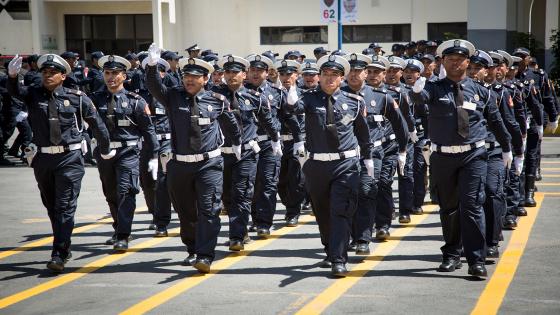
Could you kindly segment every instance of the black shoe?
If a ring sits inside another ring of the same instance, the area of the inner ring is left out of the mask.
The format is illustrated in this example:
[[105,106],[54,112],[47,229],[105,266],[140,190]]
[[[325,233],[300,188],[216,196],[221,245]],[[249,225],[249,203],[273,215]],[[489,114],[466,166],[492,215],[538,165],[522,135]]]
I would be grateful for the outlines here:
[[286,223],[288,227],[294,227],[298,225],[298,216],[293,216],[295,217],[288,218],[286,219]]
[[116,241],[113,246],[113,250],[117,252],[125,252],[128,248],[128,240],[126,239],[122,239]]
[[154,220],[152,220],[148,227],[149,230],[156,230],[157,228],[156,223],[155,225]]
[[413,210],[412,208],[411,214],[416,215],[422,215],[423,213],[423,208],[421,207],[413,207]]
[[356,255],[369,255],[370,253],[369,244],[365,242],[359,242],[356,247],[355,251]]
[[[118,236],[114,235],[104,243],[106,244],[104,245],[113,245],[115,244],[117,240],[117,237]],[[132,241],[133,238],[132,235],[130,235],[127,240],[128,240],[128,242]]]
[[347,251],[355,251],[356,249],[357,244],[355,242],[351,242],[348,247]]
[[506,217],[503,223],[503,229],[508,230],[514,230],[517,225],[516,220],[512,217]]
[[266,228],[260,228],[255,232],[257,232],[257,236],[262,238],[266,238],[270,236],[270,230]]
[[517,206],[516,213],[514,213],[518,216],[527,216],[527,212],[526,209],[520,206],[518,208]]
[[489,246],[487,249],[487,258],[499,258],[499,253],[498,246]]
[[310,210],[311,208],[310,202],[307,202],[302,205],[302,210]]
[[254,224],[253,224],[248,228],[248,232],[257,232],[257,230],[258,230],[256,225]]
[[240,240],[232,240],[234,239],[230,240],[229,249],[231,251],[240,251],[244,249],[244,245],[242,241]]
[[399,223],[404,224],[410,223],[411,221],[410,215],[406,214],[402,215],[400,215],[399,218]]
[[375,238],[379,241],[386,241],[390,236],[390,232],[389,234],[388,228],[381,228],[377,230]]
[[197,258],[194,264],[194,268],[196,268],[200,273],[204,273],[205,274],[210,272],[210,270],[211,262],[209,258]]
[[16,165],[12,162],[4,158],[0,158],[0,166],[13,166]]
[[168,235],[168,233],[167,228],[163,227],[161,228],[157,228],[154,233],[154,237],[167,237]]
[[484,265],[484,264],[479,263],[471,266],[469,266],[468,273],[468,274],[473,276],[476,277],[484,278],[487,277],[487,271]]
[[348,271],[344,263],[333,263],[331,269],[331,274],[336,277],[345,277],[348,273]]
[[60,257],[58,256],[53,256],[49,262],[47,263],[46,267],[50,270],[54,272],[59,273],[63,271],[64,269],[65,263],[66,261]]
[[444,258],[443,261],[438,268],[437,271],[442,272],[452,272],[458,269],[462,268],[462,263],[459,258]]
[[185,266],[186,265],[189,266],[193,266],[196,260],[196,258],[194,254],[189,254],[188,257],[185,258],[183,262]]
[[330,268],[332,267],[332,263],[331,262],[328,258],[328,257],[324,259],[320,262],[319,267],[322,268]]

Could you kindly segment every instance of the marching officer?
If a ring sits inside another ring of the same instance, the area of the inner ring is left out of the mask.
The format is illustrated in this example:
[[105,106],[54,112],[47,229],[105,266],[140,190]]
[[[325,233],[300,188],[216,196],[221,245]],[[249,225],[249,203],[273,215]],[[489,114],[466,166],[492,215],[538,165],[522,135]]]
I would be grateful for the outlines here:
[[469,265],[468,274],[478,277],[487,277],[487,272],[484,263],[486,258],[485,237],[485,220],[482,205],[485,199],[484,189],[487,171],[485,140],[487,135],[486,125],[492,128],[503,152],[504,164],[511,164],[510,138],[507,130],[498,128],[503,124],[496,104],[496,100],[489,91],[466,76],[466,71],[469,64],[469,57],[474,54],[475,48],[470,42],[463,40],[448,40],[438,46],[437,53],[443,57],[442,63],[448,76],[440,81],[426,83],[426,78],[422,77],[417,80],[412,89],[411,97],[414,104],[426,104],[429,108],[429,137],[432,142],[432,153],[430,163],[432,167],[432,176],[440,207],[440,216],[445,244],[441,249],[443,254],[443,261],[438,270],[444,272],[450,272],[461,267],[460,255],[462,246]]
[[53,230],[53,247],[50,260],[47,264],[47,268],[56,272],[62,272],[65,264],[71,256],[70,248],[72,231],[74,226],[74,217],[82,179],[85,173],[82,154],[84,149],[81,131],[86,121],[98,140],[98,150],[104,154],[109,154],[109,133],[91,101],[82,91],[64,88],[62,84],[67,74],[71,72],[71,67],[63,58],[54,54],[44,54],[36,61],[42,76],[42,85],[33,84],[28,87],[21,86],[17,76],[21,67],[22,58],[17,56],[9,64],[8,90],[11,95],[22,99],[28,105],[29,117],[33,132],[33,142],[37,147],[37,153],[28,148],[26,155],[30,166],[34,168],[34,172],[44,205],[47,209]]
[[104,194],[108,203],[113,220],[114,235],[105,243],[112,246],[116,252],[122,252],[127,250],[136,203],[136,196],[139,192],[139,151],[138,144],[141,136],[144,140],[143,145],[151,155],[148,165],[148,169],[152,174],[153,179],[157,180],[159,143],[151,119],[151,114],[149,106],[143,98],[137,94],[126,90],[123,85],[126,78],[126,72],[130,67],[130,63],[123,57],[111,55],[101,57],[98,63],[103,72],[106,88],[93,93],[92,98],[99,112],[109,131],[111,141],[110,146],[111,150],[109,154],[104,154],[97,150],[93,150],[98,162],[98,168]]
[[223,202],[229,217],[229,250],[234,251],[244,250],[244,243],[250,240],[247,234],[247,228],[254,192],[255,179],[257,168],[258,155],[261,149],[258,143],[257,127],[263,127],[271,141],[272,154],[281,156],[281,145],[279,141],[279,131],[273,120],[267,98],[259,92],[247,88],[242,84],[246,77],[246,73],[250,65],[248,61],[238,56],[227,55],[218,62],[219,66],[225,70],[226,85],[213,87],[213,91],[225,96],[228,101],[241,129],[242,140],[239,146],[233,140],[231,134],[225,134],[225,142],[222,151],[224,155],[224,179]]
[[308,90],[317,88],[319,83],[319,70],[316,63],[308,62],[306,62],[301,65],[301,73],[303,80],[304,85],[302,86],[303,90]]
[[202,273],[207,273],[215,256],[215,250],[218,234],[221,228],[219,215],[222,192],[224,163],[220,148],[223,143],[220,126],[227,135],[233,146],[238,147],[236,158],[240,158],[241,133],[234,116],[230,111],[229,101],[221,94],[204,90],[204,86],[215,68],[203,60],[192,58],[181,58],[179,64],[183,75],[182,86],[169,88],[164,85],[158,69],[159,49],[152,43],[147,59],[147,84],[151,94],[165,107],[170,123],[172,139],[171,144],[172,153],[167,161],[162,158],[162,163],[167,172],[167,179],[170,196],[175,209],[179,215],[181,240],[187,246],[188,256],[184,263],[193,266]]
[[318,224],[322,242],[327,256],[323,265],[331,265],[331,273],[335,276],[343,276],[347,275],[346,262],[353,217],[356,210],[358,198],[360,175],[360,156],[363,156],[368,175],[373,176],[372,146],[365,114],[365,105],[362,96],[340,90],[341,83],[350,70],[350,66],[347,60],[340,56],[330,55],[321,58],[317,63],[321,71],[319,88],[305,93],[299,98],[294,87],[290,88],[287,109],[296,114],[305,113],[306,139],[306,147],[309,159],[305,162],[303,169]]

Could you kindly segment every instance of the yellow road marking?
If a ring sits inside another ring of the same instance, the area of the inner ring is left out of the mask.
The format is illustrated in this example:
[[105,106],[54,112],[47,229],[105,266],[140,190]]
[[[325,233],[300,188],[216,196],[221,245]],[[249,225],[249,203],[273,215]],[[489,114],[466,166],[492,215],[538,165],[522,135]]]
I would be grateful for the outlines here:
[[556,178],[560,177],[560,174],[542,174],[542,177],[545,178]]
[[231,254],[213,264],[210,273],[205,275],[201,274],[196,274],[187,278],[156,294],[136,304],[120,313],[121,314],[143,314],[149,311],[196,286],[201,283],[211,278],[221,271],[226,269],[245,258],[253,252],[269,244],[280,237],[296,230],[305,224],[314,221],[314,217],[308,215],[300,217],[299,225],[295,227],[285,227],[271,232],[271,237],[264,240],[258,240],[246,245],[244,250],[240,252]]
[[560,161],[541,161],[541,164],[560,164]]
[[560,192],[540,192],[544,195],[549,196],[560,196]]
[[539,186],[560,186],[560,183],[546,183],[540,182],[536,185]]
[[[19,247],[4,251],[0,252],[0,260],[22,252],[38,247],[46,245],[51,244],[53,240],[53,236],[50,236],[31,242]],[[112,217],[103,217],[96,222],[79,227],[74,229],[72,235],[82,233],[90,230],[102,225],[112,223]],[[136,209],[147,209],[146,207]],[[134,213],[141,213],[138,210]]]
[[[142,250],[152,247],[169,239],[168,236],[164,238],[154,238],[143,242],[129,248],[128,251],[122,254],[111,254],[91,262],[73,272],[63,274],[54,279],[31,288],[0,299],[0,309],[2,309],[32,297],[76,280],[105,266],[122,259]],[[169,237],[177,236],[180,228],[176,228],[169,230]]]
[[[336,280],[325,290],[317,296],[296,313],[301,315],[314,314],[319,314],[324,311],[362,278],[368,272],[379,264],[393,249],[397,247],[401,240],[418,226],[422,222],[429,216],[427,214],[422,216],[411,216],[412,220],[410,224],[405,225],[395,229],[391,236],[392,241],[380,243],[370,255],[362,262],[356,265],[349,273],[347,277]],[[433,205],[428,205],[425,212],[428,214],[434,213],[437,206]]]
[[560,168],[541,168],[541,171],[560,171]]
[[471,314],[472,315],[485,314],[496,314],[502,303],[509,286],[512,281],[517,269],[525,248],[532,228],[544,199],[544,193],[535,193],[535,199],[537,203],[537,207],[531,208],[526,217],[521,220],[520,224],[512,234],[508,245],[506,249],[499,260],[495,270],[487,284]]

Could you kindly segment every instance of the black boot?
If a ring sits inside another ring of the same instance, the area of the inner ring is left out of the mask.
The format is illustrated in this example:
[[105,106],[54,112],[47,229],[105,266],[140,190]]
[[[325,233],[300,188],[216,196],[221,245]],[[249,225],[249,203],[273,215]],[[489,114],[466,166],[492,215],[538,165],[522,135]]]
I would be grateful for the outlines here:
[[525,195],[525,199],[524,206],[527,207],[536,207],[536,202],[534,199],[534,195],[535,189],[534,191],[535,183],[535,176],[531,175],[528,175],[526,179],[525,188],[526,193]]

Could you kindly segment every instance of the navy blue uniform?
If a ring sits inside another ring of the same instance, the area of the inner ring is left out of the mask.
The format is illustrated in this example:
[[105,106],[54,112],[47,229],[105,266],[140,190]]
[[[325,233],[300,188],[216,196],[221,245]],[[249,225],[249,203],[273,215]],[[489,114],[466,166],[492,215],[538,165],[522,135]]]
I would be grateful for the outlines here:
[[117,240],[129,239],[136,203],[136,195],[139,191],[139,154],[138,141],[143,137],[143,144],[150,153],[152,158],[156,158],[159,148],[159,144],[156,138],[154,127],[151,121],[149,108],[145,100],[136,93],[130,92],[123,88],[114,95],[105,88],[92,94],[92,98],[109,132],[111,141],[111,148],[116,150],[116,155],[109,159],[103,159],[98,150],[94,150],[94,155],[98,162],[98,168],[104,194],[114,221],[113,226]]
[[357,207],[360,178],[359,154],[366,159],[371,159],[373,147],[369,133],[365,106],[362,96],[338,90],[331,97],[319,89],[305,92],[294,106],[286,106],[288,110],[292,111],[296,114],[305,114],[306,142],[309,158],[303,166],[307,186],[312,200],[313,208],[319,227],[322,243],[328,256],[328,260],[334,263],[347,263],[347,250],[352,229],[352,221]]
[[[429,108],[429,137],[435,150],[430,159],[435,191],[440,205],[440,216],[445,244],[442,248],[443,258],[459,260],[462,246],[469,265],[484,264],[486,253],[485,218],[482,206],[485,200],[485,186],[487,171],[487,155],[485,144],[487,133],[486,124],[490,127],[505,153],[510,151],[510,138],[502,123],[495,97],[486,89],[469,78],[465,78],[457,83],[446,78],[436,82],[427,82],[423,92],[410,94],[414,104],[426,104]],[[464,137],[460,135],[457,109],[455,97],[460,98],[458,93],[453,90],[461,90],[464,101],[462,108],[468,115],[468,135]],[[423,107],[421,106],[415,109],[422,111]]]
[[242,155],[241,160],[237,160],[231,149],[231,145],[235,144],[233,135],[225,132],[225,141],[223,150],[225,163],[224,172],[224,194],[223,203],[228,212],[230,231],[230,240],[242,241],[247,233],[247,226],[251,209],[251,203],[253,199],[255,178],[257,169],[258,151],[258,135],[257,131],[259,127],[263,128],[272,141],[278,141],[278,135],[279,131],[272,117],[268,102],[268,98],[259,92],[242,87],[234,93],[225,86],[215,86],[214,91],[226,97],[241,129],[242,139],[241,143]]
[[172,153],[172,158],[167,165],[167,183],[172,203],[179,216],[182,242],[186,245],[189,254],[193,254],[213,260],[217,237],[221,227],[219,215],[222,192],[224,163],[221,154],[220,147],[223,143],[220,126],[228,135],[233,144],[239,144],[241,135],[235,119],[229,109],[229,103],[223,95],[203,90],[194,96],[188,94],[182,86],[170,88],[163,85],[156,66],[147,66],[147,86],[151,94],[165,107],[171,130],[172,139],[171,143]]
[[[106,128],[91,100],[80,91],[68,89],[60,86],[51,92],[41,86],[35,85],[23,88],[15,78],[8,80],[8,90],[11,95],[24,101],[28,107],[29,119],[33,132],[33,142],[38,148],[38,152],[34,158],[32,164],[40,192],[42,201],[47,210],[52,225],[54,237],[52,255],[64,259],[68,257],[70,250],[71,236],[74,225],[74,217],[84,171],[81,143],[82,139],[81,130],[84,126],[84,120],[91,127],[98,141],[101,152],[107,154],[109,150],[109,136]],[[60,135],[53,137],[53,132]]]

